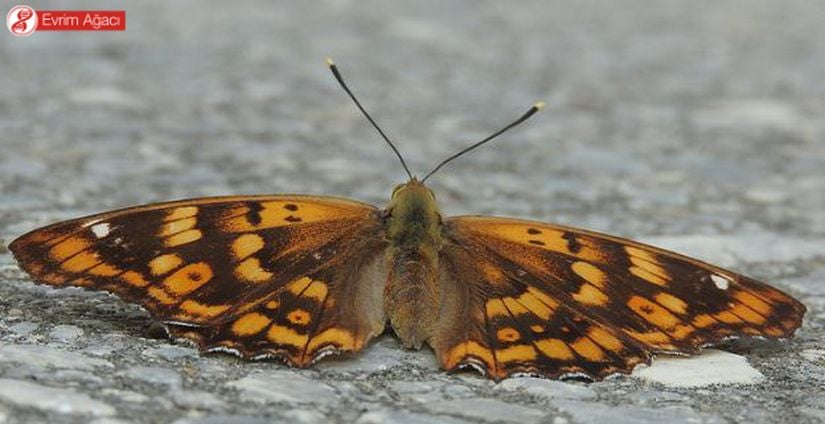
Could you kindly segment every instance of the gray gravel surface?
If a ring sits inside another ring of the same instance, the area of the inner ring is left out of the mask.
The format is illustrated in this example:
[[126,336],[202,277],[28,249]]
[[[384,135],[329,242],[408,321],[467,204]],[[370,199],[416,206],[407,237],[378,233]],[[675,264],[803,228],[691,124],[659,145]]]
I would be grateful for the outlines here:
[[[0,37],[0,422],[174,422],[178,423],[337,422],[381,423],[478,422],[821,422],[825,420],[825,171],[825,7],[819,1],[577,2],[418,1],[409,3],[335,0],[312,2],[36,2],[35,8],[126,8],[129,29],[123,33],[37,33],[27,38]],[[354,89],[397,143],[420,174],[441,158],[498,128],[538,99],[547,101],[547,110],[515,132],[452,165],[431,181],[447,214],[477,213],[526,217],[585,227],[664,245],[770,282],[800,298],[810,308],[802,329],[789,342],[741,341],[722,346],[762,377],[749,384],[682,386],[631,376],[593,384],[517,378],[497,384],[470,374],[446,375],[438,370],[432,353],[403,351],[391,336],[382,337],[360,357],[298,372],[267,361],[250,363],[225,355],[200,356],[194,349],[153,336],[148,314],[107,294],[34,285],[16,266],[4,245],[25,231],[54,221],[133,204],[204,195],[289,192],[334,194],[381,204],[404,175],[397,162],[337,86],[321,62],[324,56],[334,56]]]

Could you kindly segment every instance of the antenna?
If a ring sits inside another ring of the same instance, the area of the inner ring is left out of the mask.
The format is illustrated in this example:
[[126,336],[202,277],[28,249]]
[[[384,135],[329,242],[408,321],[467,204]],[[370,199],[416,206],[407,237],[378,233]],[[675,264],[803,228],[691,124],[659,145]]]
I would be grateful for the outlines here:
[[470,151],[492,140],[507,131],[525,121],[544,107],[545,103],[540,101],[536,103],[526,112],[520,117],[505,127],[482,140],[466,148],[447,158],[440,163],[421,180],[422,184],[431,176],[448,163]]
[[341,86],[368,120],[388,144],[397,156],[410,179],[413,180],[414,178],[402,156],[399,151],[373,119],[362,106],[360,103],[345,83],[334,61],[330,58],[326,58],[325,61],[336,79]]

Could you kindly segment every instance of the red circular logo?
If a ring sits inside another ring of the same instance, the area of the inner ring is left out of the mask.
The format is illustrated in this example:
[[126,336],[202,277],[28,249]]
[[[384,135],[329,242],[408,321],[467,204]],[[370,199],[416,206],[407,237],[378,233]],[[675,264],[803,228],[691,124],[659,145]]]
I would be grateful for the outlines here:
[[7,15],[7,27],[12,34],[19,37],[31,35],[37,29],[37,15],[34,9],[26,5],[17,5],[12,8]]

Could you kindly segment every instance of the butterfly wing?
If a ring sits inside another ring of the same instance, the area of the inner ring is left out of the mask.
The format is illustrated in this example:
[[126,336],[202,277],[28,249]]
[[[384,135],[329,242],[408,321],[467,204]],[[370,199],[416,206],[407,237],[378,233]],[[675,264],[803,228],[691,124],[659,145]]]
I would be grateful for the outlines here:
[[379,211],[371,205],[330,197],[285,195],[204,198],[142,206],[71,220],[35,230],[13,241],[10,247],[22,268],[39,282],[55,286],[79,286],[111,292],[125,300],[142,305],[155,318],[170,324],[172,334],[193,339],[203,348],[230,349],[245,356],[274,355],[300,366],[311,362],[318,352],[359,350],[373,334],[383,329],[383,312],[370,300],[382,296],[366,279],[383,249]]
[[444,281],[456,295],[451,303],[468,305],[458,308],[453,317],[440,323],[433,346],[446,369],[453,369],[468,365],[481,368],[497,379],[516,373],[530,373],[553,377],[569,374],[579,374],[598,379],[617,372],[629,373],[637,363],[647,362],[654,352],[692,353],[704,346],[735,336],[788,337],[800,326],[805,310],[804,305],[771,286],[721,268],[665,250],[624,239],[579,229],[513,219],[466,216],[445,221]]

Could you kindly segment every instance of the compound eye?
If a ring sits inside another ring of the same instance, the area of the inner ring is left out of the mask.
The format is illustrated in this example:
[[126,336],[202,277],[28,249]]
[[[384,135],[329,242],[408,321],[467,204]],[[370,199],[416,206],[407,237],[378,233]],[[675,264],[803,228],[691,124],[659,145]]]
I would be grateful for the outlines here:
[[392,192],[391,197],[395,197],[395,196],[397,193],[405,184],[396,184],[393,189]]

